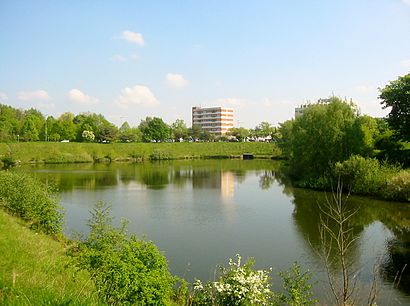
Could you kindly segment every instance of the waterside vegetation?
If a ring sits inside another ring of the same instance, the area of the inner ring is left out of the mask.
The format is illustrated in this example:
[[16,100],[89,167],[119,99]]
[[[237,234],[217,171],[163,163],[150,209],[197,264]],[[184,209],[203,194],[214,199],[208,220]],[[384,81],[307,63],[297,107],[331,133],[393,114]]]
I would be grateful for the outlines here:
[[[191,286],[184,280],[170,274],[166,258],[153,243],[138,238],[134,235],[128,235],[126,221],[118,228],[113,227],[109,207],[103,203],[97,203],[88,222],[90,232],[87,237],[71,240],[66,239],[57,228],[47,235],[48,229],[41,227],[33,227],[29,218],[24,222],[16,216],[22,216],[17,212],[25,209],[10,210],[7,204],[13,200],[13,195],[1,189],[0,198],[0,228],[2,232],[0,277],[0,302],[5,305],[59,304],[82,305],[125,305],[220,305],[278,305],[283,301],[291,301],[290,305],[310,305],[316,303],[311,298],[312,293],[308,275],[302,273],[297,265],[283,275],[285,293],[279,294],[272,293],[270,282],[270,270],[253,270],[253,259],[242,265],[238,254],[237,262],[229,261],[229,268],[221,268],[217,281],[203,286],[200,281]],[[35,198],[38,188],[48,191],[47,187],[38,181],[34,180],[24,186],[27,199],[21,202],[22,207],[32,202],[29,198]],[[54,211],[54,215],[59,215],[53,197],[47,204],[38,206],[40,212]],[[14,173],[11,179],[27,178],[25,174]],[[11,178],[2,175],[0,182]],[[48,217],[54,222],[53,213]]]
[[280,157],[280,151],[275,144],[271,143],[255,142],[204,142],[160,143],[112,143],[108,144],[88,143],[65,143],[37,142],[35,143],[0,143],[0,155],[3,166],[16,163],[48,163],[52,164],[65,163],[121,162],[138,162],[152,160],[187,159],[214,158],[241,158],[244,153],[250,153],[259,158]]
[[331,190],[341,176],[344,182],[344,191],[359,194],[376,196],[391,200],[410,201],[410,171],[405,169],[410,165],[409,129],[405,127],[409,121],[410,89],[410,74],[391,82],[381,92],[382,103],[393,109],[387,119],[377,119],[360,114],[357,107],[352,101],[348,101],[332,96],[327,104],[313,104],[306,108],[302,116],[282,123],[279,131],[281,138],[279,145],[282,150],[283,155],[288,161],[287,173],[292,177],[296,186],[325,190]]

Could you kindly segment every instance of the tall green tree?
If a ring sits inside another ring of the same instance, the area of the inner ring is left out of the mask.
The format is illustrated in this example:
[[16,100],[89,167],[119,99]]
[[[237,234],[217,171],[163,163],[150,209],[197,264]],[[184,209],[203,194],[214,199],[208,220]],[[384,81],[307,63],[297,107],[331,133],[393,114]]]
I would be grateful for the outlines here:
[[56,130],[58,130],[58,134],[60,135],[60,139],[72,141],[76,139],[76,127],[73,121],[74,120],[74,116],[71,112],[68,112],[64,113],[58,118],[57,123]]
[[160,118],[156,117],[150,118],[152,117],[146,117],[146,119],[141,121],[139,128],[141,130],[142,134],[143,141],[147,142],[154,141],[159,142],[164,141],[170,137],[170,129],[168,125]]
[[290,123],[282,125],[281,129],[283,140],[281,144],[284,153],[289,158],[293,174],[298,178],[307,179],[311,178],[316,179],[331,169],[335,162],[347,160],[352,154],[359,154],[366,155],[370,153],[374,142],[372,138],[373,122],[368,118],[360,117],[354,104],[343,101],[333,96],[329,104],[319,104],[310,106],[304,113],[303,116],[297,118]]
[[257,136],[262,137],[266,137],[271,136],[274,134],[275,130],[275,128],[268,122],[262,122],[255,128],[255,132]]
[[231,128],[228,132],[227,134],[233,136],[239,141],[244,141],[250,134],[249,130],[243,127],[240,127],[236,128]]
[[188,136],[188,129],[183,119],[177,119],[171,126],[172,136],[173,134],[173,139],[178,140],[182,138],[183,139],[187,138]]
[[381,103],[385,109],[386,108],[391,107],[390,113],[388,115],[387,119],[389,124],[396,132],[397,137],[402,140],[406,141],[410,141],[410,72],[408,74],[400,77],[396,80],[392,81],[382,89],[381,88],[379,97],[382,101]]
[[21,133],[22,139],[22,140],[27,141],[38,141],[39,139],[39,133],[36,126],[35,122],[31,116],[25,118]]
[[201,137],[202,129],[200,125],[195,124],[195,125],[188,129],[188,135],[195,140],[199,139]]
[[19,134],[24,122],[24,114],[22,111],[6,105],[0,104],[0,141],[10,141],[17,140],[17,135]]

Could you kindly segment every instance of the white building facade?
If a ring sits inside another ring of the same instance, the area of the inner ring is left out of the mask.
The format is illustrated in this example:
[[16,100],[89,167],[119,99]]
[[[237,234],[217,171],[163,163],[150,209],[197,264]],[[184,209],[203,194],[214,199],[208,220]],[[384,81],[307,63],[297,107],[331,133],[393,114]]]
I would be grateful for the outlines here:
[[221,136],[225,135],[228,130],[234,127],[234,108],[216,107],[203,108],[201,107],[192,107],[192,125],[198,125],[203,129],[217,136]]

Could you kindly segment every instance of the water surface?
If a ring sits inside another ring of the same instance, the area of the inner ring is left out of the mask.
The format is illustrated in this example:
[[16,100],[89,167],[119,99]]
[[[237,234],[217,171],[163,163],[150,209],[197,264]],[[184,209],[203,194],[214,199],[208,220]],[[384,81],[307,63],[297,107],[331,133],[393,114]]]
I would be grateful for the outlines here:
[[[65,231],[68,235],[74,231],[87,232],[86,222],[95,203],[101,200],[110,204],[117,223],[123,218],[129,219],[129,231],[153,241],[167,256],[172,272],[191,281],[196,277],[204,280],[213,279],[217,264],[226,264],[228,259],[238,253],[244,258],[255,257],[258,268],[274,267],[274,288],[278,290],[281,284],[275,275],[278,271],[287,269],[296,261],[313,272],[317,296],[322,299],[330,296],[323,261],[318,254],[320,248],[319,227],[321,211],[320,206],[327,201],[325,194],[291,187],[279,170],[279,164],[268,160],[195,160],[137,164],[114,164],[46,165],[29,167],[43,181],[56,184],[60,191],[62,204],[65,210]],[[404,270],[398,286],[393,283],[397,274],[410,260],[410,206],[404,203],[386,202],[364,197],[350,197],[346,205],[353,209],[357,209],[357,213],[348,221],[353,233],[359,237],[348,254],[349,260],[361,271],[356,275],[363,293],[371,283],[373,266],[377,264],[377,278],[380,289],[379,304],[410,304],[410,267]]]

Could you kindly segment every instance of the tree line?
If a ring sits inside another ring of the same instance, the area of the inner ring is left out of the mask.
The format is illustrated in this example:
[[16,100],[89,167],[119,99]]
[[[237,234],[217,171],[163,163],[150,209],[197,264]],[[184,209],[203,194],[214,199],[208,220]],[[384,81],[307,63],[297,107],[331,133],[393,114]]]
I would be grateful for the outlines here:
[[[131,127],[128,122],[124,122],[119,128],[107,120],[103,115],[94,113],[83,113],[76,115],[69,112],[64,113],[57,118],[50,116],[45,116],[39,111],[33,108],[26,110],[18,109],[8,105],[0,104],[0,142],[15,142],[22,141],[26,142],[37,141],[52,141],[56,142],[66,140],[80,142],[161,142],[168,140],[178,141],[190,139],[196,141],[212,141],[221,139],[196,125],[189,128],[183,119],[178,119],[171,124],[167,124],[161,118],[155,117],[146,117],[137,127]],[[263,122],[254,129],[247,129],[242,127],[236,128],[232,128],[227,135],[222,137],[222,140],[228,140],[243,141],[250,138],[255,139],[262,137],[264,138],[268,137],[272,138],[277,131],[269,122]]]

